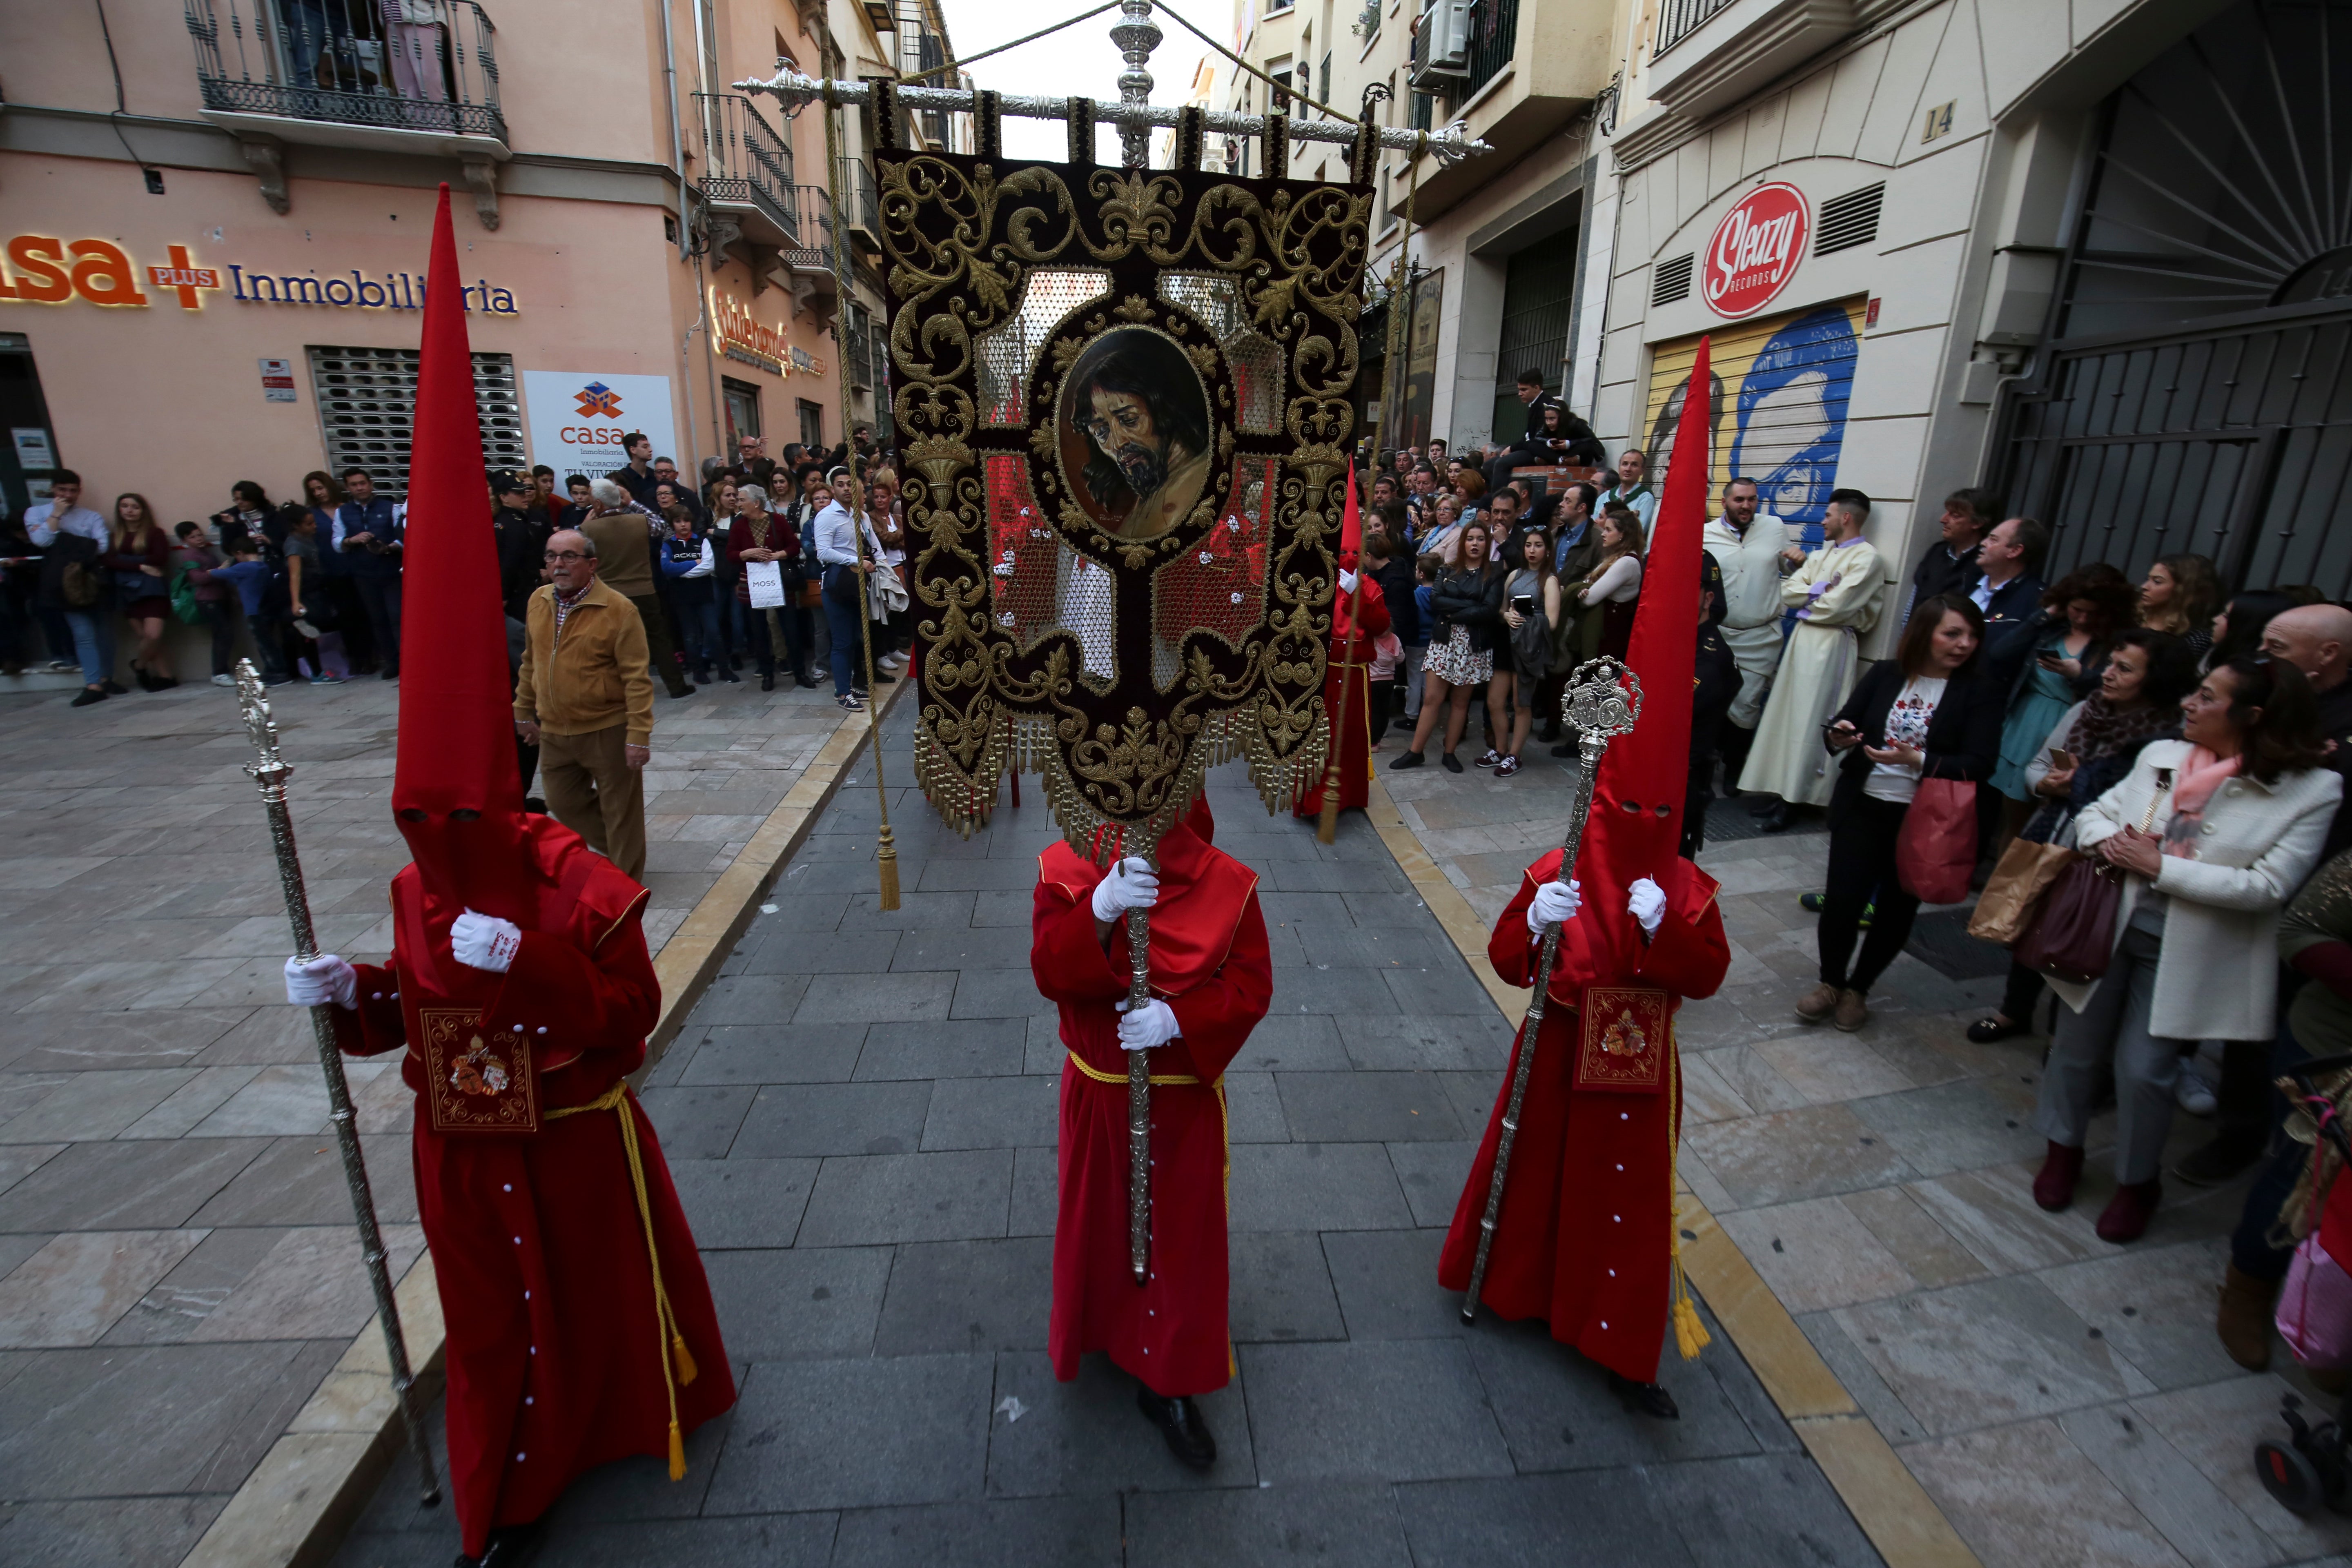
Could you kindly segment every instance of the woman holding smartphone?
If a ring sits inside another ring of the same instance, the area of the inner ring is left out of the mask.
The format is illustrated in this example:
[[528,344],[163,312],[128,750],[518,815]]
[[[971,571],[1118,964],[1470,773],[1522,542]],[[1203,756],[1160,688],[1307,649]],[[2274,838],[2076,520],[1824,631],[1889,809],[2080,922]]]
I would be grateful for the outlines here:
[[[1560,615],[1560,588],[1552,568],[1553,555],[1548,531],[1535,526],[1520,534],[1521,556],[1527,564],[1510,575],[1505,585],[1503,618],[1514,640],[1528,623],[1539,619],[1547,646]],[[1493,763],[1496,778],[1510,777],[1522,769],[1521,754],[1533,727],[1535,693],[1550,671],[1527,668],[1523,660],[1516,662],[1513,673],[1497,672],[1494,681],[1507,688],[1512,721],[1506,752]]]
[[1462,526],[1460,568],[1441,573],[1432,598],[1433,632],[1424,662],[1426,690],[1410,749],[1390,764],[1391,772],[1420,767],[1425,763],[1425,745],[1442,713],[1444,725],[1443,763],[1449,772],[1462,773],[1463,765],[1454,752],[1466,724],[1470,692],[1480,684],[1489,685],[1489,715],[1499,732],[1504,727],[1492,690],[1495,641],[1503,634],[1504,571],[1488,560],[1489,536],[1485,523],[1474,521]]
[[[1946,594],[1916,605],[1894,658],[1873,665],[1824,731],[1824,744],[1842,758],[1828,811],[1830,839],[1825,891],[1817,930],[1821,981],[1796,1003],[1796,1014],[1808,1025],[1829,1019],[1848,1033],[1868,1022],[1867,992],[1907,941],[1920,900],[1903,889],[1896,867],[1896,842],[1921,778],[1984,781],[1997,763],[2002,704],[1995,683],[1980,676],[1976,657],[1983,640],[1984,616],[1967,596]],[[1875,893],[1875,914],[1855,958],[1861,915]]]

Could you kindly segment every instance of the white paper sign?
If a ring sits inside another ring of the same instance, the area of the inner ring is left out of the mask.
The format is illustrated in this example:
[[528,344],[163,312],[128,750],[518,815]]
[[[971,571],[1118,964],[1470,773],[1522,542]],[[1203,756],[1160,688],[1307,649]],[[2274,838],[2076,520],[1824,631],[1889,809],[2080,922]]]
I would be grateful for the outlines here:
[[258,360],[261,382],[266,401],[273,403],[291,403],[298,400],[292,363],[289,359],[263,357]]
[[576,473],[597,479],[625,465],[628,459],[621,439],[630,432],[643,432],[653,444],[652,457],[671,457],[684,473],[695,471],[695,455],[677,448],[668,377],[525,370],[521,373],[531,460],[555,469],[560,492],[566,476]]
[[773,561],[746,561],[742,563],[751,607],[759,609],[780,608],[785,605],[781,563]]
[[55,467],[55,458],[47,430],[42,427],[14,427],[11,432],[18,466],[26,469],[47,469]]

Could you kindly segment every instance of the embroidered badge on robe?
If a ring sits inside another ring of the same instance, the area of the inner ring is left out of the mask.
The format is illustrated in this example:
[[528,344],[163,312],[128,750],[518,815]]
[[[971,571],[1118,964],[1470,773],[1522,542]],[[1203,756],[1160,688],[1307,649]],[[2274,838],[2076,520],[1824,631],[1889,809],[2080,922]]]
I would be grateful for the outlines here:
[[531,1070],[527,1039],[510,1029],[482,1026],[478,1011],[467,1008],[424,1008],[420,1012],[431,1128],[437,1133],[531,1133],[541,1130],[535,1075]]
[[1587,986],[1580,994],[1579,1013],[1580,1028],[1573,1086],[1577,1090],[1656,1094],[1665,1087],[1664,1053],[1669,1038],[1671,1006],[1669,994],[1662,989],[1611,986]]

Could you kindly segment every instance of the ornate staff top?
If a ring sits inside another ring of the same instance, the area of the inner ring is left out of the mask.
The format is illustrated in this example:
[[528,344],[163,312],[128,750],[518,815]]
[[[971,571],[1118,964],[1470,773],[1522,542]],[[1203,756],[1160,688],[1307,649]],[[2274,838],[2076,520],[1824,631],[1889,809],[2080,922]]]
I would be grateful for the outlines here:
[[[870,84],[811,78],[788,68],[767,79],[751,79],[733,84],[736,91],[770,93],[790,110],[818,100],[862,108],[872,100]],[[1468,135],[1466,121],[1456,121],[1437,132],[1417,132],[1403,128],[1379,128],[1379,145],[1390,149],[1427,152],[1447,166],[1493,149]],[[1180,109],[1140,102],[1092,100],[1096,121],[1118,125],[1123,132],[1177,125]],[[910,110],[971,111],[978,96],[972,89],[908,87],[898,89],[898,100]],[[1290,141],[1352,144],[1360,129],[1356,121],[1296,118],[1287,121]],[[1001,115],[1059,121],[1066,116],[1071,98],[1005,94],[997,101]],[[1205,132],[1264,136],[1266,116],[1213,110],[1202,117]]]
[[248,660],[241,662],[236,677],[240,715],[256,752],[256,760],[244,765],[244,772],[264,784],[282,784],[292,770],[278,752],[278,734],[264,682]]
[[1582,737],[1591,736],[1605,741],[1633,731],[1642,709],[1642,692],[1638,678],[1624,663],[1603,656],[1577,668],[1564,700],[1564,716]]

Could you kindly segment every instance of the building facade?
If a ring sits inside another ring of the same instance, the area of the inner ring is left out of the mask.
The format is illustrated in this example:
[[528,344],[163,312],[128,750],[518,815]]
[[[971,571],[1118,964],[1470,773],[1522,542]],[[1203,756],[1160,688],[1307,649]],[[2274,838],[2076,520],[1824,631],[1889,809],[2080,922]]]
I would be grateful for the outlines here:
[[1833,486],[1874,497],[1873,542],[1903,572],[1931,544],[1947,492],[1987,485],[2053,530],[2050,577],[2084,561],[2109,560],[2136,577],[2158,555],[2191,550],[2213,557],[2231,586],[2313,582],[2332,598],[2352,592],[2352,530],[2334,528],[2352,477],[2352,236],[2340,176],[2352,153],[2338,83],[2352,58],[2352,6],[2336,0],[2285,7],[2231,0],[2066,6],[2008,0],[1635,0],[1620,114],[1606,144],[1615,186],[1615,234],[1594,407],[1602,432],[1654,448],[1666,446],[1698,336],[1713,336],[1716,468],[1755,478],[1783,519],[1814,525]]
[[[452,186],[487,458],[495,467],[542,462],[562,473],[617,467],[621,435],[641,428],[686,470],[746,435],[831,445],[844,437],[842,360],[850,359],[851,420],[877,416],[873,206],[866,128],[851,120],[841,149],[847,224],[835,223],[823,119],[731,88],[779,67],[891,75],[906,42],[945,59],[945,32],[931,1],[755,5],[732,0],[553,1],[148,0],[104,31],[95,8],[0,8],[0,57],[10,61],[11,99],[0,119],[0,395],[13,438],[0,452],[0,497],[13,513],[41,496],[56,467],[80,470],[101,508],[120,490],[143,491],[168,520],[217,510],[239,479],[287,496],[309,469],[367,467],[396,493],[404,488],[422,274],[437,185]],[[837,232],[866,264],[845,311],[833,268]]]

